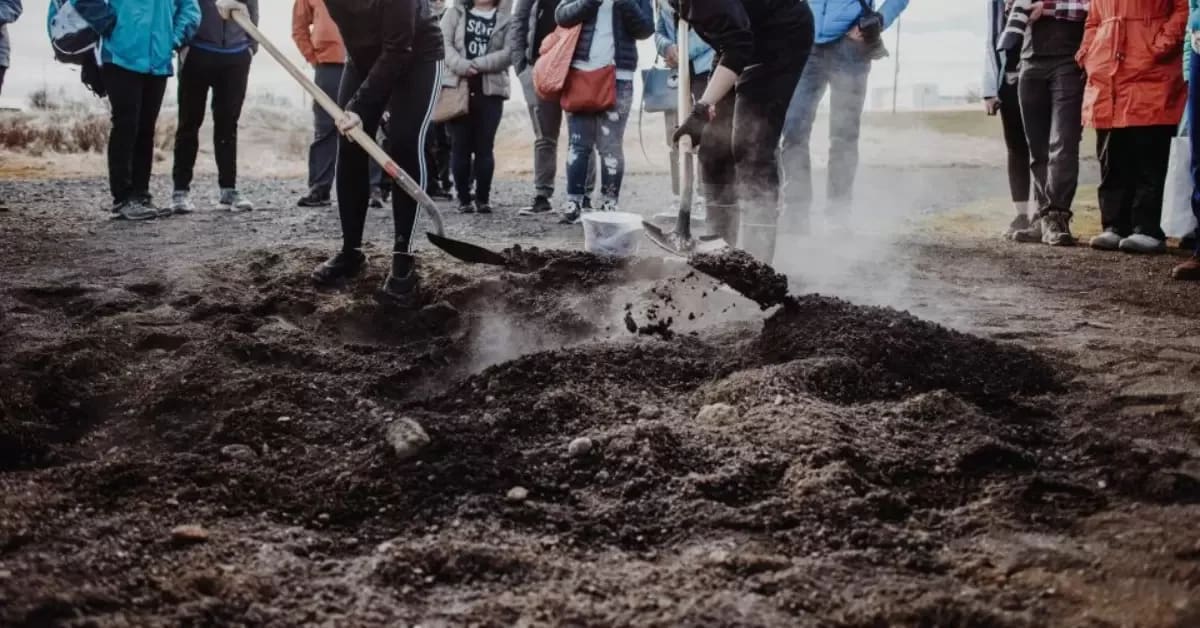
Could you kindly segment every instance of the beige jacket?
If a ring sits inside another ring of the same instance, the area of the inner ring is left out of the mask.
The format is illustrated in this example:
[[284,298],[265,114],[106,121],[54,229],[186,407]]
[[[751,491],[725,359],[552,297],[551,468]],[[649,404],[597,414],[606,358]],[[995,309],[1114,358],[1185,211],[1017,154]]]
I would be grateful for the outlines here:
[[443,86],[453,87],[461,80],[465,80],[472,62],[483,75],[483,90],[485,95],[508,98],[510,94],[510,80],[508,68],[511,64],[511,57],[506,48],[507,34],[511,19],[510,0],[502,0],[497,7],[497,23],[491,35],[487,55],[468,61],[465,50],[465,32],[467,7],[460,1],[447,8],[440,22],[444,40],[446,71],[443,76]]

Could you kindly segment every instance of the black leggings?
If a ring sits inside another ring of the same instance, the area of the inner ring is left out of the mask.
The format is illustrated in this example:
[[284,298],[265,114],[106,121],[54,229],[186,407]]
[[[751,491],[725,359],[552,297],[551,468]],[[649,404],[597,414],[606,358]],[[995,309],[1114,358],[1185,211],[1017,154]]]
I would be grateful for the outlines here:
[[134,72],[112,64],[104,64],[103,69],[104,82],[110,103],[112,123],[107,154],[111,193],[115,203],[150,198],[149,186],[153,162],[156,122],[160,111],[167,83],[167,77]]
[[[394,86],[387,107],[390,116],[387,130],[389,154],[399,167],[411,176],[422,189],[426,185],[428,176],[424,151],[425,139],[440,82],[441,63],[437,61],[413,63]],[[366,216],[369,204],[371,183],[368,165],[370,158],[363,149],[344,136],[340,138],[336,174],[338,204],[343,234],[343,249],[348,250],[361,248]],[[410,253],[418,207],[417,202],[402,190],[394,186],[392,196],[395,234],[394,239],[394,252]],[[338,96],[338,103],[344,107],[361,85],[364,77],[352,60],[348,60],[343,73]],[[375,138],[383,111],[358,110],[363,129],[371,137]]]
[[232,54],[217,53],[193,48],[181,65],[178,75],[178,127],[176,131],[173,174],[174,191],[190,190],[199,146],[199,136],[211,90],[212,100],[214,153],[217,165],[219,186],[222,190],[235,188],[237,183],[237,144],[238,124],[245,98],[252,57],[250,50]]
[[1007,152],[1007,171],[1011,197],[1013,203],[1025,203],[1029,200],[1031,184],[1030,153],[1021,116],[1017,83],[1004,81],[999,89],[1000,115]]
[[[470,94],[468,114],[449,122],[451,141],[451,161],[457,197],[460,203],[470,202],[473,198],[481,204],[490,204],[490,192],[495,168],[494,149],[496,135],[502,118],[504,102],[503,97],[478,94]],[[474,181],[474,197],[472,197],[472,181]]]

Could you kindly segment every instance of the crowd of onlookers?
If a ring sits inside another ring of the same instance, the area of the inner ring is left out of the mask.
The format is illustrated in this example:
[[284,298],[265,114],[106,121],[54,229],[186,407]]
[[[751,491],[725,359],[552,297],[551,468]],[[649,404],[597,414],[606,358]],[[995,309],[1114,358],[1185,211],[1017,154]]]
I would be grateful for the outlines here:
[[[988,52],[984,84],[987,113],[1000,115],[1008,152],[1008,174],[1015,215],[1005,234],[1016,242],[1037,242],[1058,246],[1075,244],[1070,225],[1079,172],[1079,147],[1084,126],[1095,130],[1101,176],[1098,197],[1103,232],[1088,241],[1094,249],[1150,254],[1166,252],[1167,240],[1161,225],[1172,141],[1183,129],[1191,137],[1192,211],[1200,218],[1200,144],[1196,125],[1182,124],[1190,93],[1198,90],[1196,57],[1200,50],[1200,0],[1092,0],[1072,1],[990,0]],[[1200,246],[1194,233],[1183,237],[1182,246],[1195,250],[1191,258],[1173,269],[1172,277],[1188,280],[1200,279]],[[1193,120],[1200,101],[1194,101],[1188,118]]]

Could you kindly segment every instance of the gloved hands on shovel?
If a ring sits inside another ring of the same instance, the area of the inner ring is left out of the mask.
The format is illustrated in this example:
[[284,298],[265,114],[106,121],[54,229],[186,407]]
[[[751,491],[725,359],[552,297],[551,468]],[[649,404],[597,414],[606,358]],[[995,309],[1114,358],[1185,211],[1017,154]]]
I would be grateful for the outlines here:
[[690,115],[676,128],[671,140],[675,145],[685,136],[691,138],[693,147],[699,145],[705,128],[715,118],[715,107],[704,102],[697,102]]
[[242,11],[245,15],[249,16],[250,12],[248,8],[244,3],[237,0],[217,0],[215,5],[222,18],[226,20],[231,20],[233,11]]

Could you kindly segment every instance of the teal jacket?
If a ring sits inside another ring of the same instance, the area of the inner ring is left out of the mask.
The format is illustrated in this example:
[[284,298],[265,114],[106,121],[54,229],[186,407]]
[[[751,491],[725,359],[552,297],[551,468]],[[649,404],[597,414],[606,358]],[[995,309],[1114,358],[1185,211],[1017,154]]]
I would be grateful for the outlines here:
[[1184,81],[1189,80],[1190,76],[1190,66],[1192,53],[1191,40],[1191,35],[1200,30],[1200,0],[1189,0],[1189,11],[1188,32],[1184,39],[1183,69],[1184,73]]
[[133,72],[161,76],[172,76],[174,52],[189,42],[200,25],[201,13],[197,0],[71,0],[77,11],[102,36],[101,60]]

